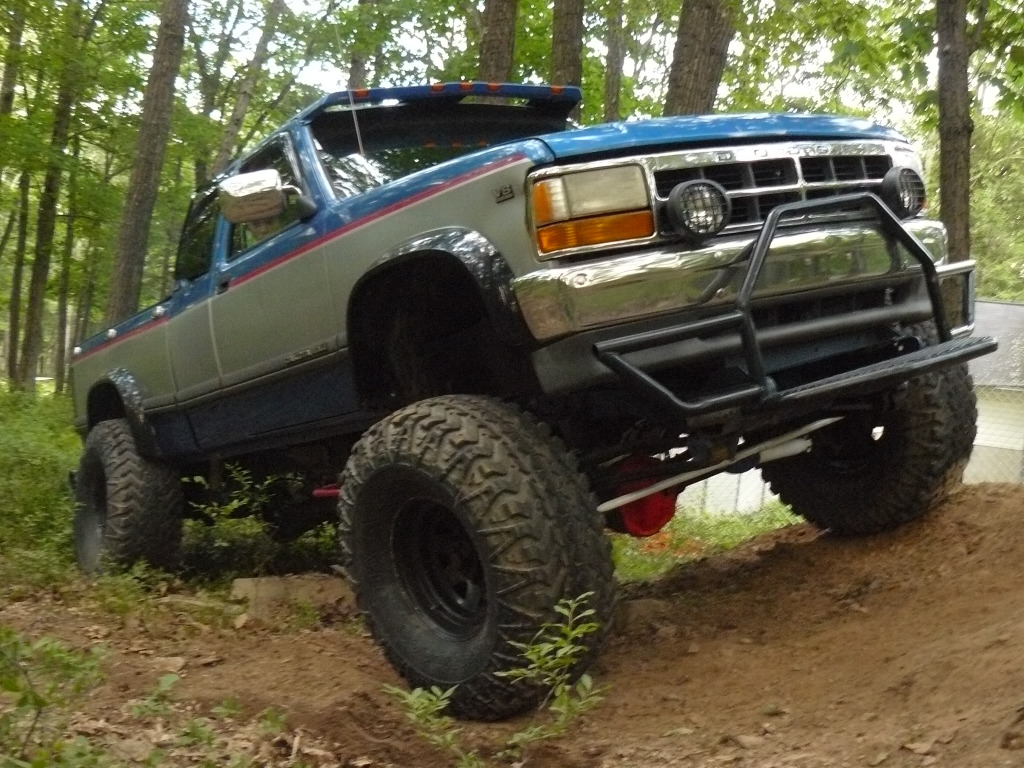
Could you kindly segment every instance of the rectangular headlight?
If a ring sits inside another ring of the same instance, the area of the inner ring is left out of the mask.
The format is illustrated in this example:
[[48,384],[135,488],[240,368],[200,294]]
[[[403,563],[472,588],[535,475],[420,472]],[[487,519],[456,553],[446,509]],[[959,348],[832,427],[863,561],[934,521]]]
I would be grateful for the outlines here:
[[575,172],[543,179],[534,183],[531,190],[531,209],[540,253],[547,253],[568,248],[598,245],[647,237],[654,235],[654,220],[643,169],[636,164]]

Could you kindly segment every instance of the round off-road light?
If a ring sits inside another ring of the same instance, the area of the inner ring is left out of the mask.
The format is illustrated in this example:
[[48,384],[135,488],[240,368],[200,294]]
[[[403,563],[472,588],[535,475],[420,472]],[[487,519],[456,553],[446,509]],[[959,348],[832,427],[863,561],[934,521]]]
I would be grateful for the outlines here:
[[881,186],[881,197],[888,207],[900,218],[909,218],[919,214],[924,207],[926,198],[924,181],[916,171],[908,167],[897,166],[890,169],[883,178]]
[[669,194],[666,209],[669,222],[675,231],[691,243],[699,243],[718,234],[729,221],[731,210],[731,203],[724,188],[716,182],[708,180],[691,180],[676,185]]

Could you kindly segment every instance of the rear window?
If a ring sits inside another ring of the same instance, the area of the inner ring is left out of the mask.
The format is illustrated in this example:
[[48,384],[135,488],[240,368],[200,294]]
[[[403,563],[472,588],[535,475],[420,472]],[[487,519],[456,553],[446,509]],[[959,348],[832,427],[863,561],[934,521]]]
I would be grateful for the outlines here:
[[378,105],[351,110],[346,108],[319,114],[312,122],[311,129],[321,151],[320,157],[335,193],[340,197],[347,197],[409,174],[488,146],[566,129],[565,116],[543,108],[482,103],[431,103]]

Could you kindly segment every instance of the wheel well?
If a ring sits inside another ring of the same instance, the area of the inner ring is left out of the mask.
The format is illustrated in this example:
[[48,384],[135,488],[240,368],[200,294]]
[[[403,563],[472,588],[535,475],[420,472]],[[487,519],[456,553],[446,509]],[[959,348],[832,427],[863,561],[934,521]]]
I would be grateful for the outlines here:
[[358,391],[364,404],[373,407],[391,407],[436,395],[455,393],[489,394],[510,397],[536,389],[536,381],[525,352],[499,339],[476,282],[461,262],[445,253],[431,252],[410,257],[368,278],[357,289],[350,304],[348,318],[349,339]]
[[110,383],[103,383],[96,386],[89,392],[87,403],[87,416],[89,430],[100,422],[123,417],[126,415],[126,410],[120,395],[114,385]]

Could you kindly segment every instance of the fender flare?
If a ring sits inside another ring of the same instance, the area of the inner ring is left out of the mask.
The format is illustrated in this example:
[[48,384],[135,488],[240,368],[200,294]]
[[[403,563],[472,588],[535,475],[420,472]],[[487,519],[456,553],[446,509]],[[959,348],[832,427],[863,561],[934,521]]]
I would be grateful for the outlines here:
[[112,417],[122,417],[126,419],[140,455],[149,458],[158,458],[161,454],[157,444],[155,430],[147,418],[142,402],[143,397],[142,388],[132,373],[124,368],[116,368],[95,382],[90,389],[87,398],[87,430],[91,430],[97,423]]
[[499,338],[512,346],[524,346],[532,343],[533,339],[523,317],[512,288],[514,274],[504,256],[486,237],[475,231],[458,227],[449,227],[431,231],[405,241],[381,256],[353,287],[348,304],[347,327],[351,328],[353,319],[350,314],[362,287],[380,274],[427,253],[440,253],[460,262],[474,282],[486,312]]

